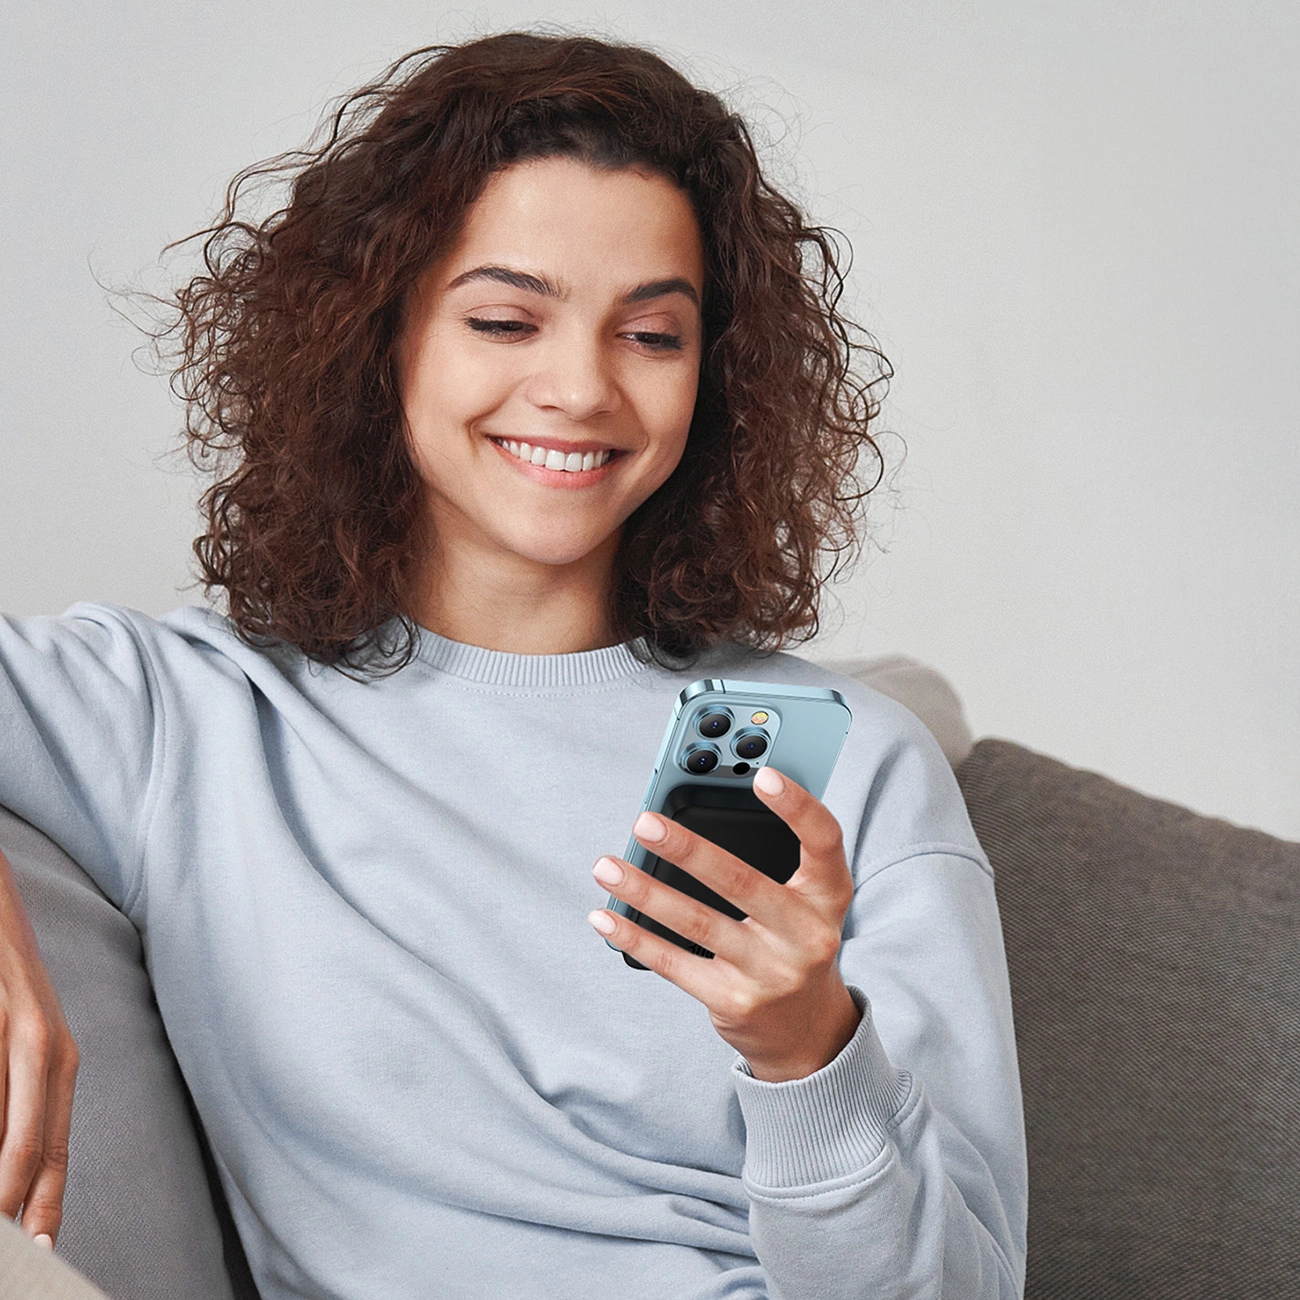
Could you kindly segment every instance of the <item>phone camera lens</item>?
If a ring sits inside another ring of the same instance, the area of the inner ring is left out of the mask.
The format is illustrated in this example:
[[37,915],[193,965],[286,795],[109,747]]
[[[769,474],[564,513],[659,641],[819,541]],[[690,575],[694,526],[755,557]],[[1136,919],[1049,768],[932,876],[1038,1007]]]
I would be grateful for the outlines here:
[[726,734],[731,725],[731,719],[727,714],[720,712],[708,713],[701,718],[698,724],[698,729],[702,735],[712,738],[720,737]]
[[704,774],[710,772],[717,766],[719,759],[717,752],[710,746],[695,748],[688,752],[683,761],[683,765],[687,771],[696,774]]
[[744,760],[751,760],[760,757],[766,750],[768,746],[767,736],[762,732],[745,732],[738,736],[734,744],[735,753]]
[[742,761],[735,764],[732,770],[736,776],[747,774],[750,770],[751,764]]

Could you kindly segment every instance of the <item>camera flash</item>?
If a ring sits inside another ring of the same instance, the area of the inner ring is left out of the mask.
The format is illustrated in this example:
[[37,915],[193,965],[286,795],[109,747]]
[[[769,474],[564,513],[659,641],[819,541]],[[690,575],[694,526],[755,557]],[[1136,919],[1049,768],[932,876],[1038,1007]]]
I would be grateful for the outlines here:
[[758,725],[768,722],[769,714],[765,711],[760,710],[753,713],[751,717],[751,723]]

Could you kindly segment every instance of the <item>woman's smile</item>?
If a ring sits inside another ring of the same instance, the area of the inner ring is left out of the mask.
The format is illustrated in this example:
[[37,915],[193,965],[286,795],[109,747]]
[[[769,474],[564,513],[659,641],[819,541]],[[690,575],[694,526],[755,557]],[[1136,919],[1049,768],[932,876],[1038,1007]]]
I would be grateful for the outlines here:
[[532,443],[525,440],[490,438],[496,447],[506,452],[511,460],[534,481],[545,485],[564,488],[580,488],[595,484],[606,476],[597,471],[605,468],[618,453],[615,449],[604,447],[578,446],[549,440]]

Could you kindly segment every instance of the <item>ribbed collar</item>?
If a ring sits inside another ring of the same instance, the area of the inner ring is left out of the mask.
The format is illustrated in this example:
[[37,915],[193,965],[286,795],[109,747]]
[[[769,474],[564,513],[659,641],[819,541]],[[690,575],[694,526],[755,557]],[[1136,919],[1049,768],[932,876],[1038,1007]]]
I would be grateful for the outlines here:
[[473,682],[505,686],[541,687],[586,685],[612,681],[648,670],[650,666],[634,654],[632,642],[588,651],[563,654],[528,655],[497,651],[454,641],[421,627],[416,657],[438,670]]

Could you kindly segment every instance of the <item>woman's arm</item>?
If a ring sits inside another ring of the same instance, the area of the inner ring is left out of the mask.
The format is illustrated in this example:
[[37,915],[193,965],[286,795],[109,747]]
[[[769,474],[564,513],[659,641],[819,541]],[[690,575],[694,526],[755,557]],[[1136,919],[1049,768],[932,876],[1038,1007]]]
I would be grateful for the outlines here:
[[0,1140],[0,1212],[12,1220],[22,1210],[22,1227],[37,1241],[52,1248],[60,1227],[68,1161],[68,1144],[78,1054],[53,985],[41,961],[34,932],[23,907],[7,860],[0,852],[0,1116],[4,1117]]
[[1027,1181],[1022,1112],[1005,968],[991,880],[980,863],[955,851],[928,851],[879,869],[861,886],[841,956],[842,970],[864,1013],[858,1033],[835,1062],[809,1078],[773,1086],[734,1070],[747,1133],[745,1181],[750,1197],[750,1235],[776,1295],[785,1300],[850,1300],[903,1295],[941,1300],[1016,1300],[1024,1282]]
[[[105,608],[86,607],[80,617],[16,619],[0,616],[0,803],[61,844],[119,907],[130,893],[139,869],[139,835],[158,731],[148,667],[129,615]],[[13,1217],[22,1209],[24,1230],[54,1240],[60,1226],[74,1086],[79,1057],[6,860],[0,855],[0,1213]]]
[[[1006,968],[991,875],[969,828],[951,772],[928,736],[923,744],[899,744],[874,788],[856,856],[859,882],[854,888],[838,824],[826,807],[786,779],[776,791],[755,780],[756,793],[798,834],[802,847],[800,870],[782,887],[690,832],[663,819],[655,852],[683,867],[750,915],[734,922],[624,864],[615,895],[716,954],[712,961],[694,956],[619,918],[612,941],[710,1007],[717,1030],[746,1057],[735,1073],[747,1134],[745,1184],[750,1196],[750,1233],[774,1300],[861,1300],[908,1295],[943,1300],[1013,1300],[1023,1289],[1026,1180],[1023,1125]],[[852,1019],[840,1012],[841,995],[851,1003]]]

